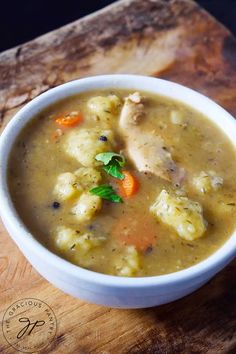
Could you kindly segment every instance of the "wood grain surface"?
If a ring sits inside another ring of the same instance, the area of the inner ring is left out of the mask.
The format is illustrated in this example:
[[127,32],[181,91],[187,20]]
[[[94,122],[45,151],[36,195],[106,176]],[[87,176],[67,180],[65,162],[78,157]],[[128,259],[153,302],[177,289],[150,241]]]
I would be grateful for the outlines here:
[[[190,0],[123,0],[96,13],[18,47],[0,54],[0,122],[2,130],[17,110],[34,97],[54,86],[73,79],[97,74],[120,73],[135,73],[162,77],[187,85],[211,97],[236,116],[236,41],[228,31],[212,17]],[[112,354],[126,353],[187,354],[236,354],[236,262],[232,263],[205,286],[190,296],[171,304],[151,309],[135,310],[120,310],[105,308],[83,302],[64,294],[39,276],[22,255],[1,225],[0,232],[0,321],[8,306],[19,299],[30,297],[41,299],[50,305],[54,311],[58,322],[57,334],[53,342],[43,353],[85,354],[89,353]],[[0,329],[0,353],[8,354],[16,352],[5,340]]]

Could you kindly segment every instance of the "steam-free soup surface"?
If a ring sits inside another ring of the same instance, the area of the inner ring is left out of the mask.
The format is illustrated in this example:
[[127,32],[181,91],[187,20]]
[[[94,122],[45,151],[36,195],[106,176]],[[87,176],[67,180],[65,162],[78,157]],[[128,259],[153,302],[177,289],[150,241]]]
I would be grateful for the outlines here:
[[235,227],[236,193],[235,183],[236,171],[235,150],[226,136],[209,120],[198,112],[179,102],[145,92],[115,90],[91,92],[68,98],[48,108],[32,120],[20,134],[10,155],[8,180],[11,195],[16,209],[25,224],[35,237],[49,249],[73,263],[97,272],[122,276],[147,276],[171,273],[192,266],[211,255],[227,240]]

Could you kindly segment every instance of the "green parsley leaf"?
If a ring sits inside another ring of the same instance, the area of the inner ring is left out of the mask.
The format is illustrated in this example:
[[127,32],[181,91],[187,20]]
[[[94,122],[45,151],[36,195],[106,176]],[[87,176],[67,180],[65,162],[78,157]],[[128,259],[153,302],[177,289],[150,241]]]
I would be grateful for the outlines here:
[[107,173],[116,178],[122,180],[124,179],[124,175],[120,172],[120,168],[119,164],[115,161],[114,162],[107,164],[109,165],[103,166],[103,171],[104,169]]
[[124,179],[124,176],[121,171],[121,167],[123,167],[125,163],[125,158],[121,155],[116,153],[110,152],[104,152],[106,153],[101,153],[97,155],[96,155],[95,159],[98,161],[104,162],[102,163],[104,164],[103,168],[107,173],[114,177],[118,179]]
[[106,153],[101,153],[95,156],[95,158],[98,162],[99,161],[103,162],[104,165],[107,165],[112,162],[116,161],[119,165],[121,167],[123,167],[125,164],[125,157],[120,154],[112,152],[104,152]]
[[100,186],[93,188],[89,191],[91,194],[96,195],[104,199],[108,200],[112,202],[121,203],[123,202],[123,200],[114,190],[112,186],[108,185],[100,185]]

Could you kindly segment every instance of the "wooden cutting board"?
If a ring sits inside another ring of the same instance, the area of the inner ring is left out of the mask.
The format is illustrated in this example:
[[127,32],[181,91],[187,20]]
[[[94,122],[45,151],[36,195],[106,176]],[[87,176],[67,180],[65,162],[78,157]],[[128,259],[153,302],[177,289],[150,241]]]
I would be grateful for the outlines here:
[[[150,75],[165,78],[187,85],[211,97],[236,116],[236,41],[228,30],[192,1],[188,0],[123,0],[98,12],[11,50],[5,52],[0,55],[0,120],[2,129],[17,110],[34,97],[54,86],[73,79],[97,74],[128,73]],[[64,294],[39,276],[22,255],[1,225],[0,234],[0,321],[9,305],[23,298],[36,298],[46,302],[54,311],[58,325],[55,339],[42,353],[57,353],[76,354],[99,353],[103,354],[116,353],[197,354],[236,353],[236,262],[232,263],[205,286],[190,296],[171,304],[151,309],[135,310],[121,310],[105,308],[83,302]],[[17,353],[6,341],[0,329],[0,353]]]

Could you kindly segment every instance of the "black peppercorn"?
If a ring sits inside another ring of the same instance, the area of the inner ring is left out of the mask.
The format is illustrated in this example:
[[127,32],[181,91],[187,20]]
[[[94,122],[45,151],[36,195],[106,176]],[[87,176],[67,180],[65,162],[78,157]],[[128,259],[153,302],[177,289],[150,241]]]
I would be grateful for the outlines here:
[[100,141],[104,141],[104,142],[108,140],[106,136],[100,136],[99,139]]
[[60,207],[60,203],[55,201],[56,202],[53,202],[52,206],[54,209],[58,209]]

